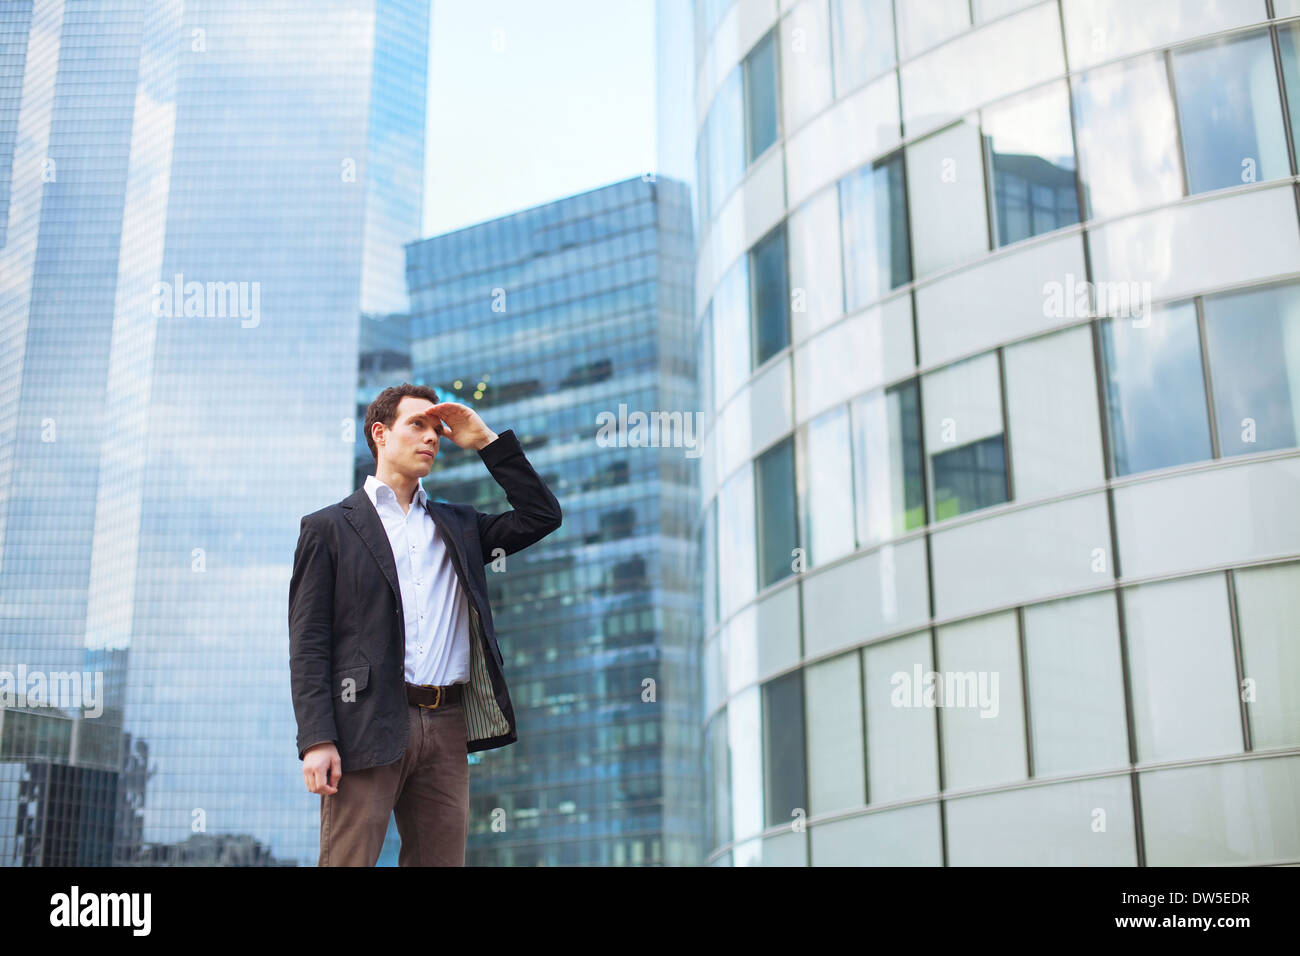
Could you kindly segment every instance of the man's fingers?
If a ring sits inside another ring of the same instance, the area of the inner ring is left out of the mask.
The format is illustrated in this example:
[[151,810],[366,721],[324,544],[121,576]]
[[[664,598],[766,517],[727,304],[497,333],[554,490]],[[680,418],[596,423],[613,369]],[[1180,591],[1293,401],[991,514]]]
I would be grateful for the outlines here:
[[324,766],[304,767],[304,778],[309,792],[320,794],[333,794],[337,792],[337,784],[341,778],[341,762],[337,756],[332,756],[328,765]]

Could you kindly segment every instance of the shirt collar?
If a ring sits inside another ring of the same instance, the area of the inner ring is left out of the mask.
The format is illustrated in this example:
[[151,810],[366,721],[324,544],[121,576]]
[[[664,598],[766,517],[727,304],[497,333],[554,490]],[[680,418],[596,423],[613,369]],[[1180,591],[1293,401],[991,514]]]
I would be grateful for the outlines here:
[[[365,491],[377,510],[379,506],[378,496],[381,492],[386,494],[396,504],[396,495],[392,488],[372,474],[367,476],[364,486]],[[417,485],[411,504],[423,508],[427,501],[428,496],[421,483],[417,481]]]

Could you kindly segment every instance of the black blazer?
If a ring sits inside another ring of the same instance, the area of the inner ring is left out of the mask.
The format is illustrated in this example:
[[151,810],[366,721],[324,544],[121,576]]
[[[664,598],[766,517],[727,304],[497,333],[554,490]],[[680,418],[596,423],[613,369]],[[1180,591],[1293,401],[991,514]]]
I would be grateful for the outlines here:
[[[291,683],[299,759],[315,743],[335,741],[344,772],[392,763],[405,753],[409,724],[404,672],[405,628],[396,567],[386,530],[363,487],[341,501],[302,517],[289,590],[288,611]],[[500,553],[515,554],[560,527],[562,518],[558,501],[528,461],[513,431],[508,429],[478,453],[514,509],[500,514],[479,513],[470,505],[426,501],[426,506],[445,542],[470,608],[470,679],[463,696],[467,727],[467,752],[497,748],[517,741],[516,726],[489,604],[484,567]]]

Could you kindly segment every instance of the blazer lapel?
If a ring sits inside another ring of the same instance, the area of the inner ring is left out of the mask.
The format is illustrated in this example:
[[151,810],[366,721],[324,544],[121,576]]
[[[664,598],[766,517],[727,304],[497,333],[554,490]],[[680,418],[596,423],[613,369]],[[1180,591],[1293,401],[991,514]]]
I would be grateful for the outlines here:
[[356,531],[380,567],[389,583],[400,608],[401,602],[401,593],[391,546],[381,520],[364,488],[360,488],[340,503],[347,521]]
[[441,502],[435,502],[426,497],[425,506],[442,538],[448,547],[452,549],[453,564],[468,597],[472,594],[465,571],[466,566],[462,537],[459,533],[452,533],[452,529],[456,527],[453,513]]

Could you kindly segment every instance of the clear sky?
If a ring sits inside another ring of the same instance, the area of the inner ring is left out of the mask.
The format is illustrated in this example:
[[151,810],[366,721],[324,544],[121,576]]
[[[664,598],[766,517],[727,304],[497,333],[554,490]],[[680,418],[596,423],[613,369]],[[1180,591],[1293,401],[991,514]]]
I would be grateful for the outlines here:
[[654,0],[434,0],[432,10],[423,223],[424,238],[655,169]]

